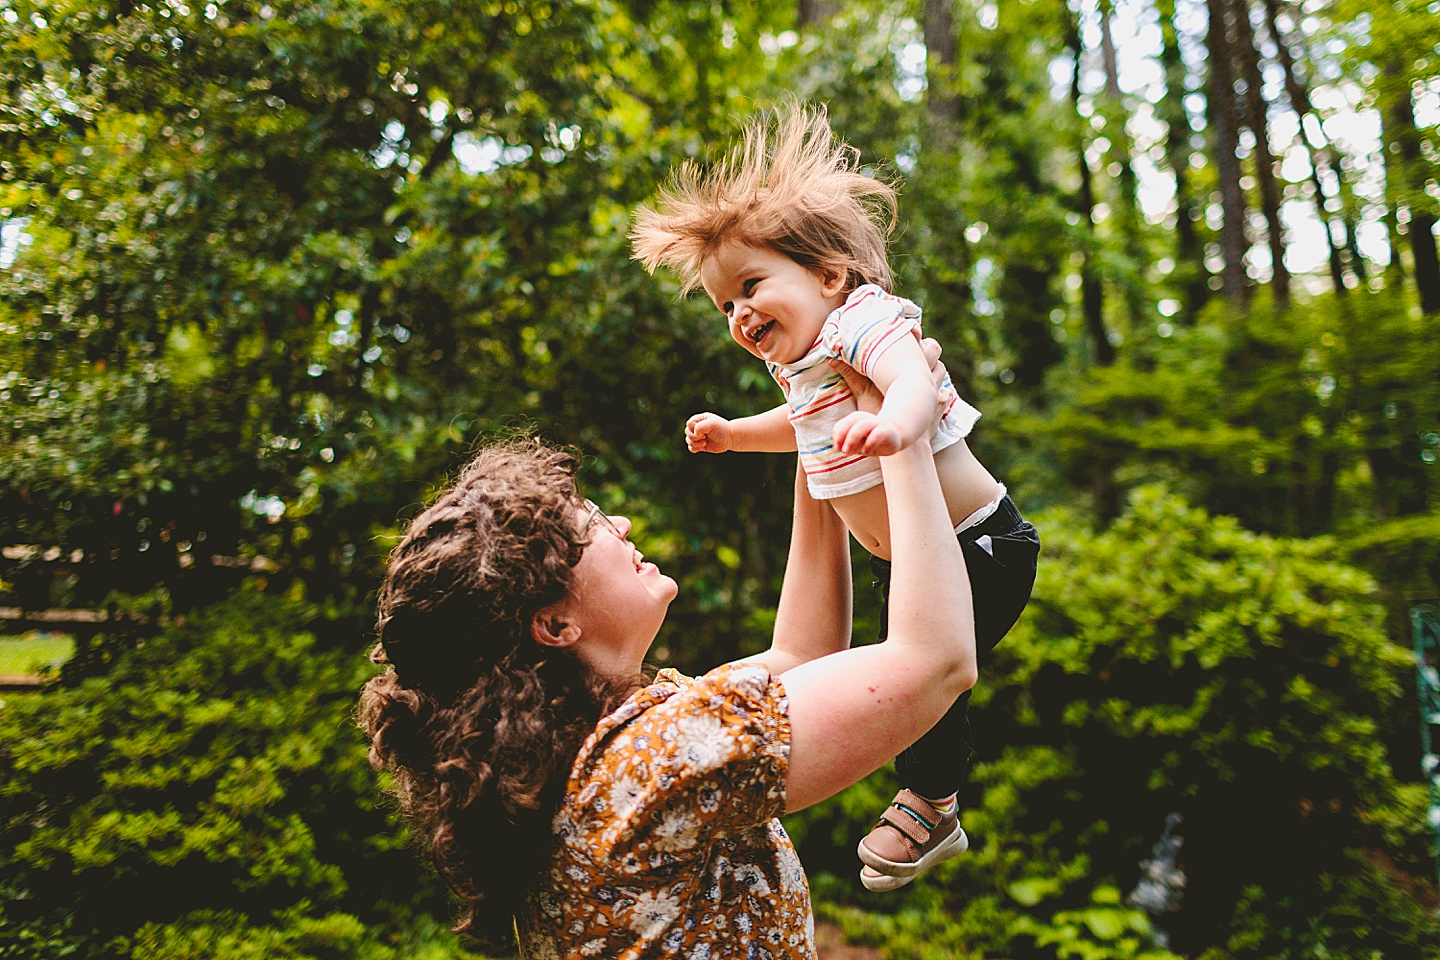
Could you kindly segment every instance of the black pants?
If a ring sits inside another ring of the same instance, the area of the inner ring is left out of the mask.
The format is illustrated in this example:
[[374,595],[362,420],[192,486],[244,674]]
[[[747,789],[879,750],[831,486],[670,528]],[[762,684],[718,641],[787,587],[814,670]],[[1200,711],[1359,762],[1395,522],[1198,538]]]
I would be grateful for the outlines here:
[[[992,649],[1017,621],[1033,590],[1040,539],[1034,526],[1025,521],[1007,495],[990,517],[958,534],[972,590],[976,635],[977,660],[983,668]],[[970,698],[969,690],[958,699],[936,725],[894,761],[902,785],[924,797],[936,799],[960,792],[962,807],[974,751],[968,707]],[[883,594],[878,639],[883,641],[887,635],[891,562],[872,556],[871,565]]]

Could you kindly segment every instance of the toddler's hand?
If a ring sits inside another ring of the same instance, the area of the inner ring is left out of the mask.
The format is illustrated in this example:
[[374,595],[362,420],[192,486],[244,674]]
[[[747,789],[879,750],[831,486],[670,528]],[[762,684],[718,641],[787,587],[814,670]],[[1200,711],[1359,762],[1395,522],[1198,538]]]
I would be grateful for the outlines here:
[[731,439],[730,421],[709,411],[692,416],[687,422],[685,432],[687,449],[692,453],[706,452],[719,454],[729,450]]
[[841,452],[869,456],[886,456],[896,453],[905,446],[899,431],[892,423],[872,413],[858,410],[843,418],[834,428],[834,443]]

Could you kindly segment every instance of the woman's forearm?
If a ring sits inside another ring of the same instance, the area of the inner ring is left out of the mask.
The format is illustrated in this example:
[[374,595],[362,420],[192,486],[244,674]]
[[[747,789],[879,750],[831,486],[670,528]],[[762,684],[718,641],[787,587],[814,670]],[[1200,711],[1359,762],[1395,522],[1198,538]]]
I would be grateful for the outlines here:
[[777,614],[772,648],[749,659],[765,662],[773,673],[780,674],[801,664],[847,648],[851,639],[852,589],[848,532],[828,502],[815,500],[809,494],[804,472],[797,467],[791,542]]
[[926,649],[947,672],[938,682],[958,684],[955,696],[975,683],[976,667],[972,597],[964,559],[949,522],[949,516],[928,444],[919,444],[881,460],[888,500],[892,563],[888,611],[888,643],[900,643]]
[[784,677],[790,705],[791,745],[786,808],[792,812],[828,797],[881,766],[928,731],[976,678],[973,610],[963,557],[951,529],[928,443],[918,443],[882,460],[891,529],[892,561],[888,638],[884,643],[859,647],[802,663]]

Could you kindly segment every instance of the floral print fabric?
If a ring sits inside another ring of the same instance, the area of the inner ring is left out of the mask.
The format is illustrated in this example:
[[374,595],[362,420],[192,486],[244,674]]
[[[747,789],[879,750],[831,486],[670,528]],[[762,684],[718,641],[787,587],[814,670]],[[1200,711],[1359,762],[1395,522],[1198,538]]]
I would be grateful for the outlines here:
[[691,960],[815,958],[813,920],[807,882],[793,846],[776,817],[783,812],[790,743],[789,713],[783,686],[763,665],[727,664],[695,680],[668,669],[600,722],[579,752],[554,822],[556,845],[550,866],[516,923],[525,960],[682,957]]

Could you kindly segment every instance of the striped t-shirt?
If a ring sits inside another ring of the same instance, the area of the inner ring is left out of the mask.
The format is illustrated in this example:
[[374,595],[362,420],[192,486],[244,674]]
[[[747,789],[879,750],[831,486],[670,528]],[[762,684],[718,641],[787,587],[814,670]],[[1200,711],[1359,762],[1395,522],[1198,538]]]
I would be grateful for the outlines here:
[[[828,365],[829,358],[839,358],[869,377],[880,355],[901,337],[920,335],[922,311],[914,302],[885,293],[880,287],[866,284],[852,292],[845,303],[830,314],[809,353],[791,365],[766,362],[770,372],[785,393],[810,494],[817,499],[831,499],[858,493],[882,483],[878,458],[840,453],[833,443],[833,429],[840,419],[857,408],[852,394],[842,377]],[[932,441],[932,449],[937,452],[969,434],[981,413],[958,396],[948,376],[940,389],[947,406]]]

